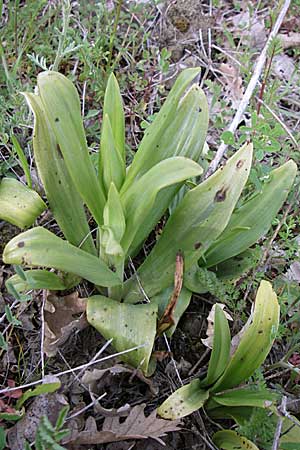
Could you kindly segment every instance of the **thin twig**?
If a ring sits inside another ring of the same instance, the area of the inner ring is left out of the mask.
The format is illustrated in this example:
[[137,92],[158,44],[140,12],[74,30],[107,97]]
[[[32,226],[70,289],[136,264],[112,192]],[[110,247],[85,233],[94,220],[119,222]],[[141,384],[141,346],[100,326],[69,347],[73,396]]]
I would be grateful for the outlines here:
[[[273,28],[268,38],[266,43],[259,56],[255,65],[254,71],[240,104],[238,109],[229,127],[228,126],[228,131],[234,133],[236,130],[248,105],[261,74],[267,58],[267,54],[269,46],[271,42],[276,36],[279,30],[290,5],[291,0],[285,0],[282,8],[278,15],[277,19]],[[211,162],[206,174],[205,178],[208,178],[216,169],[226,151],[228,146],[222,142],[218,149],[214,158]]]
[[44,348],[45,328],[45,324],[44,311],[46,302],[47,294],[47,290],[45,289],[44,288],[42,296],[41,315],[41,342],[40,346],[41,362],[41,368],[42,378],[46,377],[45,376],[45,372],[44,355]]
[[[283,416],[279,416],[274,437],[272,448],[272,450],[277,450],[279,446],[279,441],[280,439],[284,416]],[[287,397],[285,396],[283,396],[282,401],[280,407],[280,412],[282,412],[285,416],[286,411],[286,407]]]
[[[127,350],[110,355],[107,356],[97,360],[91,361],[85,364],[54,374],[53,375],[53,376],[58,377],[62,376],[66,374],[71,373],[75,371],[84,369],[89,367],[92,365],[103,362],[105,361],[139,349],[144,347],[148,344],[145,343],[138,346],[133,347]],[[39,384],[43,383],[45,380],[41,379],[36,381],[16,387],[11,388],[7,388],[0,390],[0,394],[3,394],[8,392],[12,392],[19,389],[23,389]]]
[[175,370],[175,372],[181,385],[182,386],[183,386],[183,382],[181,378],[177,367],[176,362],[173,357],[172,354],[169,342],[167,337],[165,333],[163,333],[163,335],[166,345],[168,351],[171,356],[171,360]]

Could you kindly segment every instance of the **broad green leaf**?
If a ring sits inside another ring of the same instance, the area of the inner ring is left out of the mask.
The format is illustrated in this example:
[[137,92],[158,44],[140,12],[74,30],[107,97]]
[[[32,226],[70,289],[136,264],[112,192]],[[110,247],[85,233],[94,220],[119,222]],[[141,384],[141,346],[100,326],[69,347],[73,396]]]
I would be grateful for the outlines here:
[[25,228],[32,225],[39,215],[47,208],[46,205],[37,193],[20,182],[12,178],[3,178],[0,182],[0,219],[4,220],[21,228]]
[[22,264],[28,266],[40,266],[49,268],[53,268],[78,275],[97,285],[109,287],[120,283],[120,280],[115,273],[110,270],[102,260],[68,243],[42,227],[37,227],[20,234],[11,240],[6,246],[3,253],[3,259],[6,264]]
[[111,126],[114,142],[114,144],[118,151],[125,167],[126,160],[125,155],[125,122],[123,106],[122,98],[120,93],[119,86],[114,74],[111,74],[108,80],[105,92],[103,111],[103,116],[108,115]]
[[173,393],[158,409],[158,414],[165,419],[169,419],[173,420],[181,418],[186,416],[201,408],[209,397],[209,390],[202,390],[200,382],[197,378],[190,383],[180,388]]
[[6,281],[6,286],[12,285],[15,290],[20,293],[33,289],[63,290],[67,289],[67,287],[63,281],[58,275],[53,272],[49,272],[45,270],[38,269],[32,270],[24,271],[25,279],[22,279],[19,274],[15,274]]
[[[163,141],[169,127],[172,126],[178,112],[177,109],[182,96],[189,85],[192,81],[200,72],[200,67],[193,69],[186,69],[179,75],[164,104],[152,123],[147,129],[138,150],[130,167],[122,191],[125,192],[129,186],[133,184],[135,180],[139,178],[145,173],[154,165],[166,158],[175,156],[174,147],[177,144],[172,133],[171,135],[172,139],[171,148],[168,152],[165,145],[159,145]],[[174,134],[175,129],[173,129]]]
[[96,328],[107,340],[113,338],[112,344],[118,353],[119,352],[130,349],[136,346],[145,345],[139,349],[135,350],[122,355],[122,360],[137,368],[139,368],[147,375],[149,363],[154,343],[156,333],[157,305],[151,304],[130,305],[118,302],[109,298],[98,295],[89,298],[87,305],[87,318],[90,324]]
[[99,168],[98,172],[99,174],[100,184],[103,184],[106,193],[109,191],[112,181],[119,192],[125,177],[125,162],[117,148],[114,141],[113,131],[110,122],[109,117],[106,113],[103,118],[102,130],[101,137],[101,148],[99,158]]
[[43,394],[52,393],[58,390],[61,386],[61,384],[59,380],[55,382],[45,383],[39,385],[33,389],[27,390],[18,400],[16,404],[16,408],[18,409],[30,398]]
[[234,212],[226,228],[213,245],[209,249],[205,255],[205,259],[203,263],[206,267],[210,267],[241,253],[254,244],[257,240],[268,232],[274,218],[285,201],[294,181],[297,171],[297,167],[294,161],[290,160],[279,168],[273,170],[270,174],[269,181],[264,184],[260,193],[248,201]]
[[157,194],[164,188],[194,176],[200,175],[204,170],[192,160],[182,157],[174,157],[162,161],[154,166],[128,189],[121,197],[126,217],[126,230],[122,242],[122,246],[126,253],[138,230],[143,224],[145,215],[152,210]]
[[[189,191],[169,219],[158,242],[138,271],[139,281],[150,298],[171,284],[175,268],[176,255],[180,250],[184,255],[185,271],[189,270],[219,236],[226,226],[236,203],[247,180],[250,168],[252,156],[252,145],[248,144],[243,146],[234,156],[229,159],[226,165],[197,187]],[[126,301],[134,302],[140,298],[140,294],[137,279],[133,277],[125,286]]]
[[220,307],[217,304],[215,310],[214,323],[214,327],[213,346],[211,356],[209,362],[207,375],[205,379],[201,382],[201,386],[204,387],[212,385],[223,373],[225,370],[229,361],[231,340],[229,327],[228,322],[224,313]]
[[37,82],[39,93],[47,119],[53,131],[67,167],[69,173],[77,190],[91,212],[97,223],[101,226],[103,219],[102,215],[105,202],[105,195],[100,185],[90,158],[85,136],[81,114],[79,96],[72,82],[63,75],[53,71],[39,73]]
[[[238,425],[242,426],[248,423],[250,420],[254,410],[254,408],[248,406],[234,407],[220,406],[213,409],[207,409],[207,414],[214,419],[231,419],[235,421]],[[206,408],[208,408],[210,401],[206,404]]]
[[249,249],[231,258],[220,263],[216,266],[210,268],[211,271],[212,269],[220,280],[229,279],[233,280],[239,278],[243,274],[248,271],[255,266],[262,254],[262,249],[259,247],[255,249]]
[[279,306],[276,295],[270,283],[266,281],[262,281],[257,292],[252,322],[242,336],[240,342],[227,367],[223,375],[211,390],[213,392],[220,392],[234,387],[247,380],[264,361],[270,350],[274,341],[279,322]]
[[[186,157],[191,159],[203,166],[202,156],[203,144],[206,135],[208,123],[208,108],[205,96],[198,86],[194,85],[180,102],[174,114],[173,120],[169,124],[167,133],[166,129],[153,145],[151,149],[151,158],[148,160],[151,167],[160,161],[170,157],[179,156]],[[156,199],[152,210],[147,212],[145,215],[143,224],[139,229],[130,248],[129,252],[132,256],[140,249],[141,245],[150,233],[170,205],[171,201],[180,189],[182,182],[163,189],[158,195]],[[137,178],[143,175],[144,171]]]
[[213,437],[213,442],[217,445],[220,450],[237,450],[235,449],[244,450],[259,450],[257,446],[252,442],[246,438],[242,436],[240,436],[237,432],[229,430],[224,430],[222,431],[218,431]]
[[34,125],[33,144],[35,163],[49,202],[50,208],[56,220],[66,239],[72,244],[78,246],[92,254],[96,254],[96,250],[91,236],[82,201],[68,172],[57,141],[46,117],[46,114],[40,97],[33,94],[23,93],[35,117]]
[[[175,322],[173,326],[172,326],[166,331],[166,335],[170,337],[174,332],[180,319],[185,311],[189,305],[192,296],[192,292],[187,289],[183,287],[178,298],[173,317]],[[151,298],[151,303],[157,304],[158,308],[158,318],[160,319],[164,312],[169,302],[173,292],[174,287],[169,287],[161,292],[157,295]]]
[[269,391],[265,389],[256,390],[246,387],[247,388],[234,389],[227,392],[221,393],[217,393],[212,396],[212,399],[217,403],[224,406],[237,407],[245,406],[254,407],[267,408],[271,406],[278,399],[278,395],[273,392]]

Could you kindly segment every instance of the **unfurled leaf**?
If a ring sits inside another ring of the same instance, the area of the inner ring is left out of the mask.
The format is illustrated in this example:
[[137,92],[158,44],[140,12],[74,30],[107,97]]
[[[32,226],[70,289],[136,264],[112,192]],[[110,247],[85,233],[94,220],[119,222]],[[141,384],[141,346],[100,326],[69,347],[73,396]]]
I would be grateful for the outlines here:
[[209,391],[201,389],[201,384],[200,380],[196,379],[190,383],[180,388],[173,393],[158,409],[158,414],[162,417],[166,419],[176,420],[176,419],[184,417],[188,415],[202,407],[207,400],[209,396]]
[[117,352],[127,350],[137,346],[143,346],[140,348],[122,355],[122,359],[133,366],[139,368],[147,375],[149,362],[153,347],[156,333],[157,305],[153,304],[127,305],[129,304],[121,303],[103,296],[97,295],[89,298],[87,305],[87,318],[90,324],[93,326],[107,339],[113,338],[112,344]]
[[20,182],[12,178],[3,178],[0,182],[0,219],[4,220],[17,226],[20,228],[25,228],[31,226],[42,212],[47,208],[46,205],[37,193]]
[[[244,146],[232,157],[228,161],[225,167],[220,169],[203,183],[188,192],[169,219],[159,240],[148,257],[139,269],[137,273],[141,284],[149,297],[153,296],[171,284],[175,268],[176,255],[180,250],[184,257],[185,271],[189,270],[205,252],[226,227],[236,203],[248,178],[252,157],[252,146],[250,144]],[[125,284],[126,301],[135,302],[140,298],[140,294],[137,280],[133,278]]]
[[86,422],[85,429],[76,435],[72,441],[68,440],[66,441],[70,444],[71,443],[85,445],[91,445],[102,444],[110,442],[115,442],[127,440],[134,440],[151,438],[157,441],[161,444],[164,444],[160,438],[165,436],[169,432],[178,431],[180,423],[179,421],[167,421],[156,417],[156,413],[155,409],[147,418],[144,414],[145,403],[133,407],[125,421],[121,422],[120,421],[119,417],[106,417],[103,424],[102,430],[98,431],[95,419],[93,417],[89,417]]
[[237,449],[244,450],[259,450],[255,444],[244,437],[239,435],[237,432],[229,430],[222,430],[224,431],[219,431],[214,435],[213,439],[214,443],[218,446],[219,449],[226,450],[233,450]]
[[225,230],[211,246],[207,252],[202,263],[205,267],[215,266],[219,263],[243,252],[256,242],[261,237],[267,233],[272,223],[272,221],[282,206],[294,181],[297,170],[297,165],[291,160],[270,173],[268,182],[265,183],[260,193],[248,201],[233,213]]
[[119,88],[119,86],[114,74],[111,74],[108,80],[105,92],[104,102],[103,109],[103,118],[106,114],[109,119],[111,127],[113,137],[113,141],[115,146],[118,151],[122,161],[125,167],[126,158],[125,157],[125,121],[124,116],[123,103]]
[[100,229],[100,257],[106,262],[110,268],[114,268],[121,281],[123,277],[124,263],[125,255],[120,243],[125,231],[126,226],[124,214],[119,194],[113,182],[111,183],[106,204],[104,208],[103,216],[104,222],[103,226]]
[[127,252],[135,236],[139,229],[143,224],[145,215],[154,207],[156,197],[161,190],[171,185],[178,183],[187,179],[201,174],[204,170],[199,165],[192,160],[182,157],[174,157],[163,160],[153,167],[129,188],[125,192],[121,197],[124,210],[126,213],[126,230],[122,242],[122,246],[125,252]]
[[35,163],[49,202],[50,208],[56,220],[66,239],[72,244],[78,246],[81,244],[81,248],[89,253],[96,254],[96,250],[92,240],[84,209],[83,203],[68,172],[60,147],[45,113],[44,107],[40,97],[36,95],[28,93],[23,93],[35,117],[34,125],[33,144]]
[[209,386],[216,382],[218,378],[222,375],[226,368],[229,360],[230,352],[230,332],[227,319],[225,314],[220,306],[216,303],[215,308],[214,317],[213,344],[211,356],[209,362],[207,376],[201,383],[202,386]]
[[6,281],[6,285],[9,290],[10,285],[19,293],[25,292],[32,289],[40,289],[59,290],[63,290],[67,289],[67,287],[59,276],[53,272],[49,272],[45,270],[37,269],[35,270],[30,270],[24,271],[25,279],[22,279],[19,274],[15,274]]
[[109,191],[111,183],[113,183],[119,192],[125,177],[125,162],[115,144],[114,139],[113,132],[110,121],[109,117],[106,113],[103,118],[102,130],[101,135],[101,148],[99,158],[99,170],[98,168],[100,182],[104,187],[106,194]]
[[103,210],[105,202],[105,195],[100,185],[90,158],[85,136],[81,114],[80,102],[78,94],[73,84],[63,75],[53,71],[39,73],[37,82],[39,94],[47,119],[52,129],[64,159],[66,166],[74,184],[81,197],[88,207],[98,224],[101,225],[103,221]]
[[102,260],[77,248],[41,227],[37,227],[20,234],[11,240],[6,246],[3,253],[3,259],[6,264],[22,264],[28,266],[42,266],[76,274],[98,285],[107,286],[113,286],[120,283],[120,281],[116,274],[109,269]]
[[256,296],[254,313],[252,322],[242,336],[238,346],[229,363],[225,371],[219,380],[211,389],[212,392],[219,392],[237,386],[242,382],[247,380],[263,362],[268,354],[271,348],[276,335],[279,321],[279,306],[276,295],[270,283],[266,281],[262,281],[259,288]]
[[[48,357],[53,356],[58,352],[59,347],[63,345],[74,331],[83,329],[88,325],[85,317],[82,313],[84,313],[86,309],[86,299],[81,299],[76,291],[71,294],[63,297],[59,297],[52,294],[48,294],[45,304],[44,312],[45,328],[44,344],[43,351]],[[81,313],[81,317],[77,316]]]

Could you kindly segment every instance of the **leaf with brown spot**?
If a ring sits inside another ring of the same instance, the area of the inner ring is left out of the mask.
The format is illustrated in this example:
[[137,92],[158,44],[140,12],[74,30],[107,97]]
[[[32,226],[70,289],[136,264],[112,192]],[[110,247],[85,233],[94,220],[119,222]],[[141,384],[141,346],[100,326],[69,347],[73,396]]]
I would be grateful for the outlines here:
[[[87,326],[87,322],[84,314],[82,314],[86,309],[86,299],[79,298],[77,291],[64,297],[58,297],[52,294],[48,295],[45,304],[44,316],[45,320],[45,332],[44,347],[43,349],[47,356],[54,356],[61,345],[66,342],[66,341],[74,330],[81,330]],[[79,318],[75,316],[81,314]]]
[[96,423],[94,417],[89,417],[86,422],[85,430],[79,433],[73,440],[68,442],[69,444],[76,443],[76,445],[93,445],[126,440],[139,439],[145,439],[150,438],[154,439],[163,445],[165,444],[160,438],[166,435],[167,432],[179,431],[180,420],[169,421],[162,419],[156,417],[156,409],[147,417],[144,414],[145,403],[133,407],[130,412],[126,420],[122,423],[120,423],[119,417],[106,417],[103,424],[102,430],[98,432]]

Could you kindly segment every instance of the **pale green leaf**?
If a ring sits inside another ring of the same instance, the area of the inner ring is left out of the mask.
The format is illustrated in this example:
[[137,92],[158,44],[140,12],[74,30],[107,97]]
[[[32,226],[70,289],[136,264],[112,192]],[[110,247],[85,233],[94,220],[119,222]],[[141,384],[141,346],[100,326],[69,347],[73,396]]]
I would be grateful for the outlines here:
[[114,144],[118,151],[122,161],[125,166],[125,122],[123,106],[122,98],[120,93],[119,86],[114,74],[111,74],[108,80],[105,92],[103,111],[103,116],[108,115],[110,122],[113,136],[114,140]]
[[203,171],[201,167],[192,160],[182,157],[173,157],[162,161],[155,165],[128,189],[121,197],[126,217],[126,230],[122,242],[122,246],[126,253],[137,232],[143,224],[145,215],[151,211],[154,205],[155,199],[157,195],[162,189],[171,185],[195,176],[200,175]]
[[4,220],[21,228],[25,228],[31,226],[40,214],[46,209],[46,205],[37,193],[20,182],[12,178],[3,178],[0,183],[0,219]]
[[87,205],[98,224],[101,225],[103,220],[102,214],[105,202],[105,195],[100,185],[90,158],[85,136],[81,114],[80,102],[78,94],[73,84],[63,75],[53,71],[39,73],[37,82],[39,94],[48,120],[53,131],[71,177],[76,188],[83,200]]
[[[212,176],[195,188],[189,191],[169,219],[158,242],[138,271],[139,280],[147,294],[150,298],[171,284],[175,268],[176,255],[180,250],[184,255],[185,271],[189,269],[212,244],[225,228],[228,222],[248,177],[252,158],[252,145],[248,144],[242,147],[234,156],[229,159],[225,167],[220,169]],[[133,278],[126,283],[125,288],[126,301],[134,302],[140,298],[140,293],[137,280]]]
[[254,244],[257,240],[268,232],[274,218],[285,201],[294,181],[297,171],[297,167],[294,161],[291,160],[280,167],[272,171],[269,176],[269,181],[264,184],[261,192],[244,204],[234,212],[226,228],[213,245],[209,249],[205,255],[205,259],[203,263],[206,267],[210,267],[241,253]]
[[218,449],[227,450],[234,450],[238,449],[241,450],[259,450],[257,446],[252,442],[246,438],[242,436],[240,436],[237,432],[229,430],[222,430],[224,431],[219,431],[214,435],[213,440],[215,444],[220,448]]
[[209,362],[207,376],[201,383],[202,387],[210,386],[222,375],[226,368],[229,360],[230,354],[230,349],[231,339],[229,327],[228,322],[224,313],[222,309],[217,305],[216,305],[214,317],[214,327],[213,346],[211,356]]
[[25,279],[22,279],[19,274],[15,274],[6,281],[6,286],[12,286],[19,293],[25,292],[32,289],[64,290],[68,288],[63,281],[58,275],[53,272],[49,272],[45,270],[39,269],[34,270],[30,270],[24,271]]
[[192,413],[202,407],[207,400],[209,396],[209,390],[202,390],[200,382],[197,378],[190,383],[180,388],[173,393],[158,409],[158,414],[165,419],[169,419],[173,420],[181,418],[186,416]]
[[101,135],[101,146],[99,158],[99,175],[100,183],[103,184],[106,193],[109,191],[112,181],[119,192],[125,177],[125,162],[117,148],[114,142],[114,138],[113,133],[108,115],[106,113],[103,118],[102,130]]
[[235,407],[246,406],[253,407],[268,408],[278,400],[278,395],[273,392],[269,391],[265,389],[253,390],[255,389],[246,387],[243,388],[230,390],[226,392],[221,393],[217,393],[212,396],[212,399],[217,403],[224,406]]
[[266,281],[262,281],[258,290],[256,297],[252,322],[242,336],[240,342],[231,359],[224,373],[215,385],[211,390],[213,392],[219,392],[237,386],[241,383],[246,381],[264,361],[271,348],[275,338],[279,322],[279,306],[276,295],[270,283]]
[[140,345],[144,347],[122,355],[122,360],[135,367],[141,369],[147,376],[149,363],[154,343],[156,333],[157,305],[151,304],[130,305],[118,302],[106,297],[97,295],[89,298],[87,305],[87,318],[90,324],[96,328],[101,333],[105,339],[113,339],[112,345],[118,353]]
[[68,243],[42,227],[37,227],[18,235],[9,242],[4,249],[3,258],[4,262],[8,264],[22,264],[28,266],[40,266],[49,268],[53,268],[78,275],[97,285],[110,287],[119,284],[120,280],[115,273],[110,270],[102,260]]
[[35,119],[34,124],[33,145],[35,162],[41,181],[42,181],[51,210],[56,220],[66,239],[72,244],[78,246],[92,254],[96,254],[96,250],[91,236],[82,201],[69,174],[57,141],[46,117],[45,111],[40,97],[34,94],[24,93],[26,99],[34,114]]

